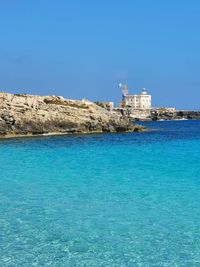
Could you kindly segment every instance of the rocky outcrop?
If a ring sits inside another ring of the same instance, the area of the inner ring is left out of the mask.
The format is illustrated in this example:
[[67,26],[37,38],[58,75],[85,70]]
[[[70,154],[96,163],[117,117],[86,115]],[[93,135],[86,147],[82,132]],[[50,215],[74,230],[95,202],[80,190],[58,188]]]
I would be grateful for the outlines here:
[[134,126],[129,119],[114,111],[109,111],[89,101],[69,100],[62,98],[64,97],[48,96],[37,96],[22,94],[16,94],[0,93],[0,137],[18,136],[25,135],[54,134],[84,133],[107,132],[115,132],[138,131],[142,130],[142,126]]
[[118,111],[123,115],[133,120],[131,121],[148,121],[167,120],[185,120],[183,119],[190,120],[200,120],[200,111],[188,110],[177,110],[174,108],[162,108],[142,109],[136,109],[128,107],[124,108],[118,108],[114,110]]
[[155,121],[160,120],[181,120],[185,119],[194,120],[199,120],[200,118],[200,111],[198,111],[176,110],[172,111],[165,109],[161,110],[152,110],[151,115],[151,119]]

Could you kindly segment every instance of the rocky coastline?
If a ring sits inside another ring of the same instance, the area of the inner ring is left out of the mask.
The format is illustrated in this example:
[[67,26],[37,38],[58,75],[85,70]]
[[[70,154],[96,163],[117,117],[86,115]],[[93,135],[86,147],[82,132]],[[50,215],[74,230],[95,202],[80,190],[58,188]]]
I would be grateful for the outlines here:
[[190,110],[177,110],[174,108],[161,108],[141,109],[132,109],[128,107],[126,108],[116,108],[115,110],[119,112],[125,116],[129,118],[134,122],[139,121],[146,121],[175,120],[200,120],[200,111]]
[[164,110],[156,110],[151,112],[151,114],[150,119],[154,121],[165,120],[200,120],[200,111],[184,110],[176,110],[172,111],[166,110],[162,109]]
[[65,99],[59,96],[39,96],[23,94],[18,94],[0,93],[0,138],[43,135],[74,134],[96,133],[113,132],[136,132],[144,130],[143,126],[134,125],[129,118],[116,111],[109,111],[99,106],[92,102],[85,100],[75,100]]

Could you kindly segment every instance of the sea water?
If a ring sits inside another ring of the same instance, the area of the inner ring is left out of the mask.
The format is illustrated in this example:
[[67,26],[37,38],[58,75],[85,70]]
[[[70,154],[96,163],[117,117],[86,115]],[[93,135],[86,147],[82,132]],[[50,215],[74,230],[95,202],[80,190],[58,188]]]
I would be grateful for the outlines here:
[[0,266],[11,267],[51,266],[66,267],[76,266],[143,267],[153,266],[168,267],[191,267],[200,266],[200,121],[167,121],[165,122],[151,122],[144,124],[153,130],[143,133],[103,134],[12,139],[0,141]]

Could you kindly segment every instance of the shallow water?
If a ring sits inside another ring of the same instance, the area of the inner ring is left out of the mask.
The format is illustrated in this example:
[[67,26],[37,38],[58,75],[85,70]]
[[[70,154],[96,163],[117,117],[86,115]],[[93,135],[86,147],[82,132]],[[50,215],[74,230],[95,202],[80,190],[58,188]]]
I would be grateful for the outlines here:
[[200,121],[175,121],[171,122],[149,122],[144,124],[156,130],[143,133],[111,134],[105,134],[78,136],[63,136],[38,138],[3,140],[0,144],[0,266],[10,267],[45,266],[77,266],[142,267],[155,266],[165,267],[200,266],[200,125]]

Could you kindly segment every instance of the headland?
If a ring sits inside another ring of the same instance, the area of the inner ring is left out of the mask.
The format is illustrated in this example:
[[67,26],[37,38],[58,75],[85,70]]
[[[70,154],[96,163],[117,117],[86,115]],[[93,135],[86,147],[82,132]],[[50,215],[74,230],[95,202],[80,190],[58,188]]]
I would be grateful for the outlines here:
[[133,121],[148,121],[171,120],[185,120],[190,119],[195,120],[200,119],[200,111],[196,110],[178,110],[174,107],[152,107],[152,98],[151,93],[150,95],[144,87],[141,92],[142,93],[137,94],[135,93],[129,94],[128,88],[126,84],[119,84],[120,89],[122,93],[122,98],[120,102],[118,107],[115,108],[116,111],[121,112],[125,116],[129,118]]
[[115,110],[109,110],[94,103],[87,100],[77,100],[65,99],[59,96],[39,96],[23,94],[18,94],[0,93],[0,138],[17,137],[25,136],[46,135],[69,134],[101,133],[106,132],[136,132],[144,130],[142,126],[134,125],[128,117]]

